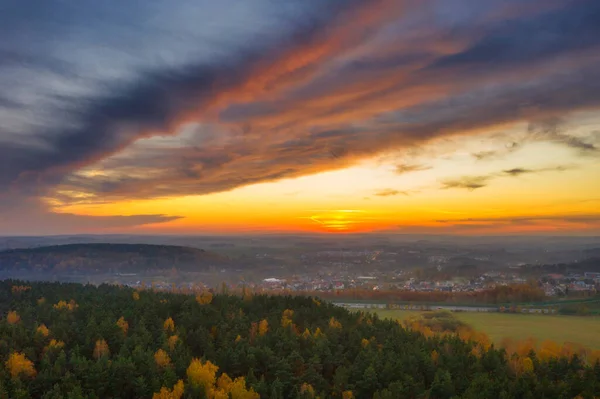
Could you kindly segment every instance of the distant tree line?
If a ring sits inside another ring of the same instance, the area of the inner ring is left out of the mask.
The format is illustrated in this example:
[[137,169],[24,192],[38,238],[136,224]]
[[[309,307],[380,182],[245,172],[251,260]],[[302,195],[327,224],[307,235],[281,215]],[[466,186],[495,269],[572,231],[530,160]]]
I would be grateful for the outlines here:
[[537,302],[546,299],[544,291],[536,284],[514,284],[503,286],[498,286],[477,291],[465,292],[433,291],[416,291],[401,289],[374,290],[367,288],[354,288],[331,291],[303,291],[303,295],[318,295],[326,299],[374,300],[384,302],[400,302],[464,304],[499,304]]

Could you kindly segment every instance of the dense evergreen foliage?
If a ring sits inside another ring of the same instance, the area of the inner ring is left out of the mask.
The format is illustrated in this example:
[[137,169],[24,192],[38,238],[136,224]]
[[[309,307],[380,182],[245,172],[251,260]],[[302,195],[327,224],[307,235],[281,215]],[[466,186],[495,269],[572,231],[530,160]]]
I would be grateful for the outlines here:
[[442,336],[415,331],[391,320],[379,320],[376,315],[353,313],[309,297],[212,295],[209,291],[197,296],[143,291],[104,285],[98,287],[69,284],[2,281],[0,287],[0,397],[21,398],[257,398],[383,398],[529,398],[600,398],[600,364],[588,365],[577,356],[541,360],[533,351],[516,366],[503,351],[449,334]]

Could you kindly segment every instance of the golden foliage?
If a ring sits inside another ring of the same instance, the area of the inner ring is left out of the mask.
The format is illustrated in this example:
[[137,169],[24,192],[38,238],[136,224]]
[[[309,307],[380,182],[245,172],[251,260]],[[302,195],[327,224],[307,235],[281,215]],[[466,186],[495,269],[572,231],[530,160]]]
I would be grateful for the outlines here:
[[74,300],[71,300],[67,303],[66,301],[62,300],[52,306],[58,310],[65,310],[72,311],[78,307],[78,306]]
[[522,357],[528,356],[530,352],[536,348],[536,343],[535,339],[531,338],[530,338],[526,340],[518,343],[516,351],[517,354]]
[[139,292],[135,291],[134,291],[132,295],[132,297],[134,301],[138,301],[140,299],[140,295]]
[[215,385],[216,379],[216,373],[219,367],[208,361],[204,363],[199,359],[193,358],[189,366],[186,371],[188,382],[194,386],[203,387],[208,395],[210,389]]
[[173,319],[170,317],[166,319],[163,325],[164,330],[169,332],[173,332],[175,329],[175,325]]
[[310,337],[311,337],[311,333],[309,329],[307,328],[306,327],[302,335],[303,338],[306,339]]
[[312,302],[316,305],[320,307],[321,306],[321,302],[315,298],[312,298]]
[[248,301],[252,300],[252,293],[250,289],[248,287],[244,286],[242,288],[242,298],[244,301]]
[[109,356],[110,354],[109,348],[107,342],[103,339],[96,341],[95,346],[93,353],[94,359],[98,359],[105,356]]
[[258,332],[258,325],[256,322],[252,322],[251,325],[249,333],[249,336],[250,342],[253,342]]
[[264,336],[267,332],[269,328],[268,321],[265,319],[264,319],[260,321],[258,327],[258,332],[260,336]]
[[196,296],[196,300],[198,304],[203,305],[209,304],[211,303],[213,298],[213,294],[209,291],[206,291]]
[[234,380],[232,385],[229,388],[229,393],[232,399],[259,399],[260,395],[253,390],[253,388],[247,389],[246,382],[244,377],[239,377]]
[[50,333],[49,329],[47,328],[45,324],[41,324],[36,330],[36,332],[47,338]]
[[229,391],[232,384],[233,384],[233,380],[225,373],[223,373],[217,380],[216,384],[218,388],[223,390],[227,392]]
[[434,365],[437,365],[438,363],[439,357],[439,353],[435,350],[433,350],[430,356],[432,361]]
[[17,294],[31,290],[31,287],[29,286],[17,285],[11,287],[11,291],[13,294]]
[[281,326],[284,328],[288,327],[288,326],[292,325],[293,320],[292,319],[294,312],[294,311],[290,309],[286,309],[283,313],[281,322]]
[[63,341],[52,339],[49,343],[46,348],[47,350],[58,349],[62,349],[64,346],[65,345]]
[[240,342],[242,339],[241,335],[238,334],[235,340],[236,343]]
[[258,399],[261,397],[251,388],[249,391],[246,387],[245,377],[239,377],[233,380],[225,373],[223,373],[216,382],[216,386],[209,389],[209,393],[208,395],[209,399],[251,399]]
[[300,393],[307,396],[313,399],[315,394],[314,389],[311,384],[306,383],[301,384]]
[[20,317],[16,311],[9,311],[6,318],[7,322],[12,325],[16,324],[20,321]]
[[159,349],[155,352],[154,357],[156,365],[162,368],[166,367],[170,365],[171,360],[167,352],[162,349]]
[[600,350],[593,350],[589,355],[589,363],[591,364],[595,364],[596,362],[600,362]]
[[318,338],[324,335],[322,332],[320,328],[317,328],[314,333],[313,336],[316,338]]
[[116,323],[116,324],[122,331],[124,335],[128,335],[127,334],[129,328],[129,325],[127,321],[123,318],[125,317],[120,317]]
[[349,390],[342,392],[342,399],[353,399],[354,397],[353,392]]
[[361,340],[361,344],[362,348],[365,348],[369,346],[370,342],[370,341],[364,338]]
[[532,359],[529,357],[525,357],[527,358],[522,359],[522,368],[523,372],[528,373],[529,373],[533,372],[534,368]]
[[173,335],[168,338],[168,345],[170,350],[173,351],[175,347],[179,340],[178,336],[177,335]]
[[6,362],[6,367],[13,378],[17,378],[21,375],[24,375],[28,377],[33,377],[36,373],[33,362],[26,358],[24,354],[17,352],[12,352]]
[[37,304],[40,306],[44,304],[45,304],[46,300],[45,297],[42,297],[37,300]]
[[333,317],[331,317],[331,319],[329,321],[329,327],[335,329],[340,329],[342,328],[342,324]]
[[553,341],[547,340],[542,342],[538,355],[541,360],[547,361],[552,358],[556,358],[560,357],[561,353],[561,346]]
[[154,393],[152,399],[179,399],[183,396],[184,390],[184,385],[183,380],[179,380],[174,386],[172,390],[170,390],[166,387],[162,387],[159,393]]

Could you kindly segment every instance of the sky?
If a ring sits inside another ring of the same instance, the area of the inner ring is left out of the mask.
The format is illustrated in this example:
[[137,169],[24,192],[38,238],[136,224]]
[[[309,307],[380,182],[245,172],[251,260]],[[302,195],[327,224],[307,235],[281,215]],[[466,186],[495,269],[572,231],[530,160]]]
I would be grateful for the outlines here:
[[0,235],[41,235],[90,233],[181,234],[230,233],[342,233],[369,232],[494,235],[509,234],[600,235],[600,2],[596,0],[203,0],[76,0],[4,0],[0,6]]

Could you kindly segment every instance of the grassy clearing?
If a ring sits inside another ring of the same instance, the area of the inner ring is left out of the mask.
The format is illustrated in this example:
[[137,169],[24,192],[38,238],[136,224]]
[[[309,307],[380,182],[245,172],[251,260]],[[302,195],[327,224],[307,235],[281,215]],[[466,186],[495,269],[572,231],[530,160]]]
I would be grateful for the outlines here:
[[[516,340],[522,340],[532,337],[539,341],[550,340],[558,343],[571,342],[580,344],[593,349],[600,349],[600,317],[593,317],[548,315],[487,313],[465,312],[458,312],[454,315],[460,320],[470,325],[477,330],[485,332],[495,343],[499,343],[505,338],[510,338]],[[403,320],[421,312],[400,310],[372,310],[378,313],[381,317],[399,319]]]

